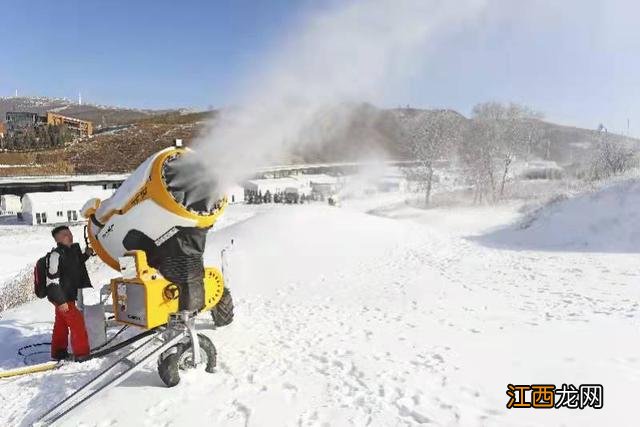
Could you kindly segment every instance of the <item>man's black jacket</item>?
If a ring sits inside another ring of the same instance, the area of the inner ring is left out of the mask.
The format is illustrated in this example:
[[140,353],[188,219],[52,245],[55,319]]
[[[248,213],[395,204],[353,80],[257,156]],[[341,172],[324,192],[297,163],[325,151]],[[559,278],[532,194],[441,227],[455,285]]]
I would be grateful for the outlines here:
[[61,304],[77,300],[78,289],[92,287],[91,282],[86,268],[85,263],[89,256],[83,253],[80,248],[79,244],[75,243],[69,247],[59,244],[49,255],[49,260],[47,292],[47,296],[50,301],[55,304]]

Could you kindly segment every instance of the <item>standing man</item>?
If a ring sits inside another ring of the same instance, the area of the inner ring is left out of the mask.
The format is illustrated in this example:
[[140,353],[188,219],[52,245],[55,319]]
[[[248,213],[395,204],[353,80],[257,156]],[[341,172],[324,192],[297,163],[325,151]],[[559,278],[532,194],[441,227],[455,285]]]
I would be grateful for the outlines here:
[[69,357],[68,349],[69,331],[71,336],[71,345],[74,357],[80,357],[88,355],[90,351],[87,333],[83,316],[76,306],[76,301],[78,297],[78,289],[92,287],[85,263],[93,251],[88,245],[83,254],[78,243],[73,243],[73,234],[67,226],[62,225],[52,229],[52,235],[58,246],[48,255],[47,288],[47,298],[55,305],[55,318],[51,346],[51,355],[53,359],[60,360]]

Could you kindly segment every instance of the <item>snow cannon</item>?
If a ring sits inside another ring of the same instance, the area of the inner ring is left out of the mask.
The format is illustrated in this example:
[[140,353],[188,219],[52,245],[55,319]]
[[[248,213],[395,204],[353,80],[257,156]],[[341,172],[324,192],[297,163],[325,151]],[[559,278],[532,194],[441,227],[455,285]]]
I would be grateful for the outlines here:
[[177,385],[180,379],[179,371],[205,363],[207,372],[213,372],[217,359],[215,346],[207,336],[197,333],[195,319],[201,312],[210,311],[214,326],[225,326],[233,321],[233,303],[222,273],[215,267],[204,267],[203,258],[207,233],[222,213],[227,203],[226,197],[217,191],[218,186],[207,171],[207,166],[190,150],[176,144],[149,157],[127,178],[111,197],[104,200],[94,198],[86,202],[80,213],[87,219],[86,236],[87,242],[104,262],[121,273],[121,277],[114,278],[101,291],[101,295],[111,295],[115,322],[139,327],[147,330],[121,343],[91,353],[86,359],[101,357],[154,333],[154,338],[131,352],[121,360],[127,367],[127,371],[112,381],[119,381],[151,357],[158,355],[158,371],[163,382],[170,387]]
[[224,210],[227,200],[216,191],[217,186],[205,171],[207,165],[198,160],[191,150],[177,146],[162,150],[149,157],[130,175],[109,199],[90,199],[80,212],[88,221],[86,234],[90,245],[103,262],[121,272],[122,276],[111,281],[110,288],[116,321],[150,329],[166,324],[171,314],[181,311],[196,312],[211,310],[215,322],[217,314],[219,324],[224,322],[214,308],[224,297],[225,303],[230,304],[230,294],[224,287],[223,277],[218,269],[202,265],[207,233]]
[[[180,371],[205,365],[205,372],[214,373],[218,353],[210,338],[198,332],[195,321],[200,312],[210,311],[214,326],[226,326],[233,321],[233,303],[222,272],[213,267],[204,267],[203,258],[207,233],[224,210],[227,203],[226,197],[218,192],[218,184],[207,171],[208,166],[191,151],[176,145],[149,156],[108,199],[102,200],[95,198],[86,202],[80,213],[87,219],[85,238],[100,259],[122,274],[100,290],[100,303],[84,309],[98,314],[92,324],[106,338],[107,324],[105,305],[113,307],[115,323],[123,324],[119,331],[103,343],[95,345],[89,354],[73,358],[77,363],[108,356],[131,346],[131,350],[122,354],[104,370],[42,415],[33,425],[52,425],[99,393],[122,382],[157,356],[159,378],[171,388],[180,382]],[[67,361],[62,360],[0,373],[0,378],[54,369]],[[131,325],[144,329],[144,331],[114,344],[114,340]],[[225,264],[226,247],[221,254],[223,273]]]

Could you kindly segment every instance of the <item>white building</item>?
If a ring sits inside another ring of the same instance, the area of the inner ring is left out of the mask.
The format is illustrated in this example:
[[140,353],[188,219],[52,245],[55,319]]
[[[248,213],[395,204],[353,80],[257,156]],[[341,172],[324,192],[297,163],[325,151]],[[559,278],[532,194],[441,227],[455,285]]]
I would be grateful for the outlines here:
[[562,177],[564,171],[555,161],[537,160],[525,162],[514,165],[512,169],[513,173],[520,178],[529,180],[542,179],[558,179]]
[[32,225],[45,224],[51,224],[74,223],[82,220],[79,211],[87,200],[96,197],[104,200],[112,195],[114,191],[108,190],[97,189],[92,191],[86,191],[38,192],[25,194],[22,199],[22,216],[24,221]]
[[[302,174],[298,174],[296,175],[292,175],[289,177],[297,182],[296,193],[300,195],[311,196],[312,190],[310,179],[310,175]],[[289,192],[293,192],[291,189]]]
[[315,175],[302,175],[307,177],[312,192],[316,194],[321,194],[326,196],[331,195],[335,193],[339,190],[340,185],[337,177],[332,176],[324,174],[319,174]]
[[303,189],[303,183],[302,183],[296,179],[289,177],[284,178],[268,179],[260,179],[250,180],[245,183],[245,189],[264,195],[267,191],[271,194],[298,192]]
[[97,191],[101,191],[105,188],[101,185],[91,185],[82,184],[78,185],[72,185],[71,190],[71,191],[76,192],[82,192],[86,194],[87,193],[91,194]]
[[[408,181],[404,173],[397,169],[388,168],[386,172],[376,180],[377,191],[382,192],[407,192],[411,188],[411,184]],[[434,183],[438,181],[438,176],[434,174],[433,179]]]
[[0,196],[0,215],[15,215],[22,211],[22,207],[21,200],[19,196],[10,194]]

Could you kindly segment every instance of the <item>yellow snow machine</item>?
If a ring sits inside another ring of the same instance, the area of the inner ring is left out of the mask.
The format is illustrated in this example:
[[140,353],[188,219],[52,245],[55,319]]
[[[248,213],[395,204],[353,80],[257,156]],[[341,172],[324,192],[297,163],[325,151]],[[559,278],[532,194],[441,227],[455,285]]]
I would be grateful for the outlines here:
[[126,327],[142,328],[142,332],[117,344],[95,349],[86,357],[75,360],[80,362],[109,354],[125,348],[131,348],[126,354],[43,416],[37,424],[48,425],[59,420],[76,407],[98,393],[119,383],[133,373],[135,369],[156,358],[160,377],[168,387],[176,386],[180,380],[180,371],[203,364],[207,372],[213,372],[216,364],[216,348],[208,337],[196,332],[195,319],[201,313],[210,311],[214,326],[225,326],[233,321],[233,302],[223,276],[225,262],[223,250],[222,271],[212,267],[204,267],[203,258],[207,233],[226,208],[226,197],[217,191],[217,184],[209,176],[206,164],[176,141],[176,146],[159,151],[141,164],[107,200],[90,199],[80,212],[88,221],[84,237],[100,259],[121,274],[101,290],[106,306],[103,310],[113,313],[114,321]]

